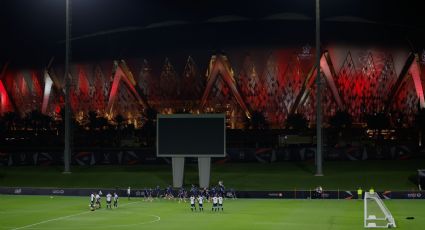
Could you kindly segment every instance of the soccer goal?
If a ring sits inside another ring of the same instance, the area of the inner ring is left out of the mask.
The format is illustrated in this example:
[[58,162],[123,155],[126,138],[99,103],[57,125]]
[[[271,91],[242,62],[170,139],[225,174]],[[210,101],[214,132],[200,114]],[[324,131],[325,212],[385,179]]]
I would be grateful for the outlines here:
[[396,227],[395,221],[392,215],[376,192],[372,193],[366,192],[364,198],[364,228],[392,228]]

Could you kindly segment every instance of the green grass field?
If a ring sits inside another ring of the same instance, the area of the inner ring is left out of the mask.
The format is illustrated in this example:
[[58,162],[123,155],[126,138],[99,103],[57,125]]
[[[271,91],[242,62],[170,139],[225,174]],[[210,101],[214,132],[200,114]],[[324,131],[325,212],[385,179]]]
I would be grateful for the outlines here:
[[[89,211],[88,197],[40,196],[18,196],[0,195],[0,230],[39,229],[47,230],[96,229],[246,229],[363,229],[363,202],[355,200],[287,200],[251,199],[225,200],[224,212],[214,213],[210,211],[211,203],[206,203],[204,213],[191,213],[188,203],[179,203],[175,201],[157,200],[153,202],[146,202],[141,199],[127,200],[121,197],[119,209]],[[309,189],[321,184],[326,190],[337,189],[347,189],[354,190],[359,186],[366,188],[373,187],[377,190],[417,190],[415,182],[416,169],[425,167],[425,161],[421,160],[399,161],[326,162],[324,169],[325,177],[314,177],[314,164],[310,162],[284,162],[268,164],[250,163],[212,164],[211,184],[216,184],[218,180],[223,180],[227,188],[234,188],[238,190],[260,190]],[[157,185],[164,187],[172,182],[171,165],[139,165],[135,166],[114,166],[72,167],[72,174],[61,174],[62,167],[0,167],[0,186],[77,188],[81,187],[96,188],[110,188],[131,186],[135,188],[153,187]],[[385,203],[395,218],[398,229],[422,229],[425,225],[425,200],[386,200]],[[186,165],[185,185],[197,184],[197,165]],[[411,216],[416,218],[412,220],[406,220]]]
[[[425,159],[401,161],[360,161],[324,162],[324,177],[313,177],[315,168],[313,162],[281,162],[268,164],[252,163],[238,163],[212,164],[211,184],[217,184],[217,180],[223,180],[227,188],[233,188],[239,190],[275,190],[310,189],[320,185],[327,190],[354,190],[359,187],[368,188],[373,187],[378,190],[417,190],[416,179],[417,169],[425,167]],[[72,188],[78,187],[97,188],[110,188],[130,186],[136,188],[153,187],[157,185],[163,188],[172,182],[171,165],[138,165],[134,166],[97,166],[89,167],[73,166],[71,174],[61,174],[63,168],[56,166],[42,167],[38,166],[12,167],[0,167],[0,186],[35,187],[49,187]],[[198,173],[196,165],[186,164],[185,181],[186,186],[198,183]]]
[[[119,208],[111,210],[102,209],[92,212],[88,209],[88,197],[63,197],[57,196],[52,198],[48,196],[14,196],[0,195],[0,230],[39,229],[50,230],[91,229],[183,229],[187,230],[196,229],[259,229],[287,229],[313,229],[318,230],[325,229],[346,230],[363,228],[363,202],[355,200],[292,200],[248,199],[228,200],[224,202],[224,212],[210,212],[211,204],[206,202],[204,212],[191,212],[188,203],[179,203],[175,201],[163,200],[156,200],[152,202],[146,202],[141,199],[133,199],[129,201],[121,197]],[[422,229],[425,225],[425,201],[419,200],[390,200],[385,203],[395,218],[398,229]],[[414,216],[414,220],[406,220],[407,216]]]

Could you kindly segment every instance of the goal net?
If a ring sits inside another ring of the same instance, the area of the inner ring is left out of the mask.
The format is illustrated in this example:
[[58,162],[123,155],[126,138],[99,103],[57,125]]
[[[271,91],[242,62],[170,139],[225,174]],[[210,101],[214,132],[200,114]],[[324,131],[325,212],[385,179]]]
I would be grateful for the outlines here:
[[372,193],[366,192],[364,199],[364,228],[389,228],[396,227],[396,225],[393,217],[379,196],[376,192]]

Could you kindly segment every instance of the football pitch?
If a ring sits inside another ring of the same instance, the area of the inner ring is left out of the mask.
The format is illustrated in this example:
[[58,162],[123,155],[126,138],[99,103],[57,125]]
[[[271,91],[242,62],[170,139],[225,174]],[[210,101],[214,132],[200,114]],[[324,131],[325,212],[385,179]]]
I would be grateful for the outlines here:
[[[205,203],[203,212],[191,212],[189,203],[178,203],[177,201],[160,199],[152,202],[147,202],[142,199],[133,199],[129,201],[125,198],[120,198],[119,208],[110,210],[104,208],[104,199],[100,210],[89,211],[88,203],[89,197],[39,196],[18,196],[0,195],[0,230],[39,229],[54,230],[77,229],[182,229],[188,230],[193,229],[201,230],[214,229],[324,229],[363,229],[363,202],[355,200],[290,200],[250,199],[224,200],[224,211],[216,212],[211,212],[211,203]],[[425,225],[425,200],[386,200],[385,203],[394,216],[398,229],[422,229]],[[406,219],[406,217],[414,217],[413,221]]]

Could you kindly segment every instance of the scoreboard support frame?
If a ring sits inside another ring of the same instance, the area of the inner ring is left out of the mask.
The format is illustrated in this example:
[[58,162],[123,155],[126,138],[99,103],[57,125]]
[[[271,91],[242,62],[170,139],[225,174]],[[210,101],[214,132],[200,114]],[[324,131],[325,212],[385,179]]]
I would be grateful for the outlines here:
[[173,183],[173,187],[178,188],[183,187],[184,173],[185,157],[172,157],[172,169]]
[[[211,157],[198,157],[198,170],[199,186],[200,188],[204,188],[209,187],[210,182],[211,166]],[[184,178],[184,173],[185,157],[172,157],[172,169],[173,183],[173,187],[178,188],[182,187],[183,186]]]
[[210,181],[210,177],[211,161],[211,157],[198,157],[198,168],[199,186],[201,188],[205,188],[209,187]]

